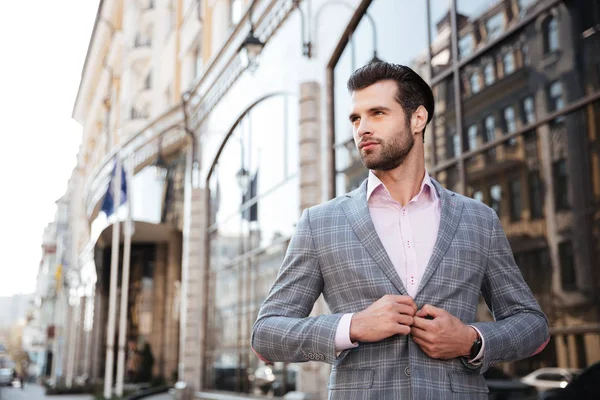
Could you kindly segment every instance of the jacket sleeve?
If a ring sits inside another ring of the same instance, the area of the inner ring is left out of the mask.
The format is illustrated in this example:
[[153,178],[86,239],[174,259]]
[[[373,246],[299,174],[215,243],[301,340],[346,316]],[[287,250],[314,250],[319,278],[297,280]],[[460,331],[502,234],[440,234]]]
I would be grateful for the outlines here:
[[[490,209],[492,221],[492,225],[487,266],[482,287],[482,294],[494,318],[495,322],[478,322],[473,324],[481,333],[485,341],[485,346],[480,373],[484,372],[493,365],[500,362],[514,361],[528,357],[540,351],[549,339],[548,324],[547,319],[522,276],[521,272],[515,262],[510,245],[506,237],[496,213]],[[479,368],[471,365],[470,368]]]
[[263,360],[273,362],[287,362],[322,361],[332,363],[336,360],[335,343],[336,329],[343,314],[309,316],[316,301],[322,292],[324,284],[313,240],[310,222],[309,208],[303,212],[297,226],[296,231],[291,241],[277,278],[261,307],[252,331],[252,349]]

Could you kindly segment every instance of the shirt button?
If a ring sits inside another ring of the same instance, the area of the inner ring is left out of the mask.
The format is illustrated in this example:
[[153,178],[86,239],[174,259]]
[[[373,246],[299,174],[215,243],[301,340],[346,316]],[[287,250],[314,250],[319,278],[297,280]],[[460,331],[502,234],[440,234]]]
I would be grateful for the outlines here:
[[410,241],[407,241],[406,245],[407,243],[407,247],[411,248],[410,247]]
[[411,373],[410,367],[408,366],[407,366],[404,371],[405,375],[410,377]]

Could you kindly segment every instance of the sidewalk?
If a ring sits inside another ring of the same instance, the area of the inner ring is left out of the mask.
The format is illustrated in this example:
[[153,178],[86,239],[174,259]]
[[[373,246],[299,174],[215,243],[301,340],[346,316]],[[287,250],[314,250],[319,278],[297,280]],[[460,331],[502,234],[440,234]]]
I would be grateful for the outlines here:
[[89,395],[60,395],[46,396],[44,388],[42,386],[35,384],[26,384],[24,389],[11,387],[0,389],[0,400],[93,400],[93,396]]

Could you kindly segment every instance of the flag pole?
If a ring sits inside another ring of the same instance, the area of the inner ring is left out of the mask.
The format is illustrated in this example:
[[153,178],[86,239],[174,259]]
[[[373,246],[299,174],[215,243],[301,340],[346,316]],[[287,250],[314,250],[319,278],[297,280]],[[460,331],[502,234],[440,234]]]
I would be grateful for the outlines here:
[[133,173],[133,163],[129,162],[126,171],[127,197],[126,195],[127,209],[127,218],[124,225],[124,239],[123,262],[123,269],[122,276],[119,320],[118,353],[116,383],[116,395],[121,397],[123,393],[123,389],[125,366],[125,346],[127,326],[128,304],[129,279],[130,273],[130,261],[132,230],[132,216],[131,185]]
[[116,220],[113,226],[112,237],[111,260],[110,285],[109,294],[108,326],[107,327],[105,372],[104,381],[104,398],[108,399],[112,398],[113,369],[114,367],[114,340],[116,316],[117,286],[120,234],[120,225],[118,213],[118,209],[121,201],[121,163],[120,154],[116,153],[115,170],[113,185],[113,196],[114,194],[113,210]]

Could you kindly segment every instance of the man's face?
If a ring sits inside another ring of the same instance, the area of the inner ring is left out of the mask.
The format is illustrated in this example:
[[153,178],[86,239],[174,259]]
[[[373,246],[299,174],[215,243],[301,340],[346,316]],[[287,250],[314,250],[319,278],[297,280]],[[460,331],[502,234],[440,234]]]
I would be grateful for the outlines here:
[[411,150],[415,141],[402,106],[396,101],[395,97],[398,89],[395,81],[387,80],[378,82],[363,89],[353,92],[351,99],[351,110],[349,118],[352,124],[355,143],[359,151],[361,159],[365,167],[372,170],[391,170],[402,164]]

